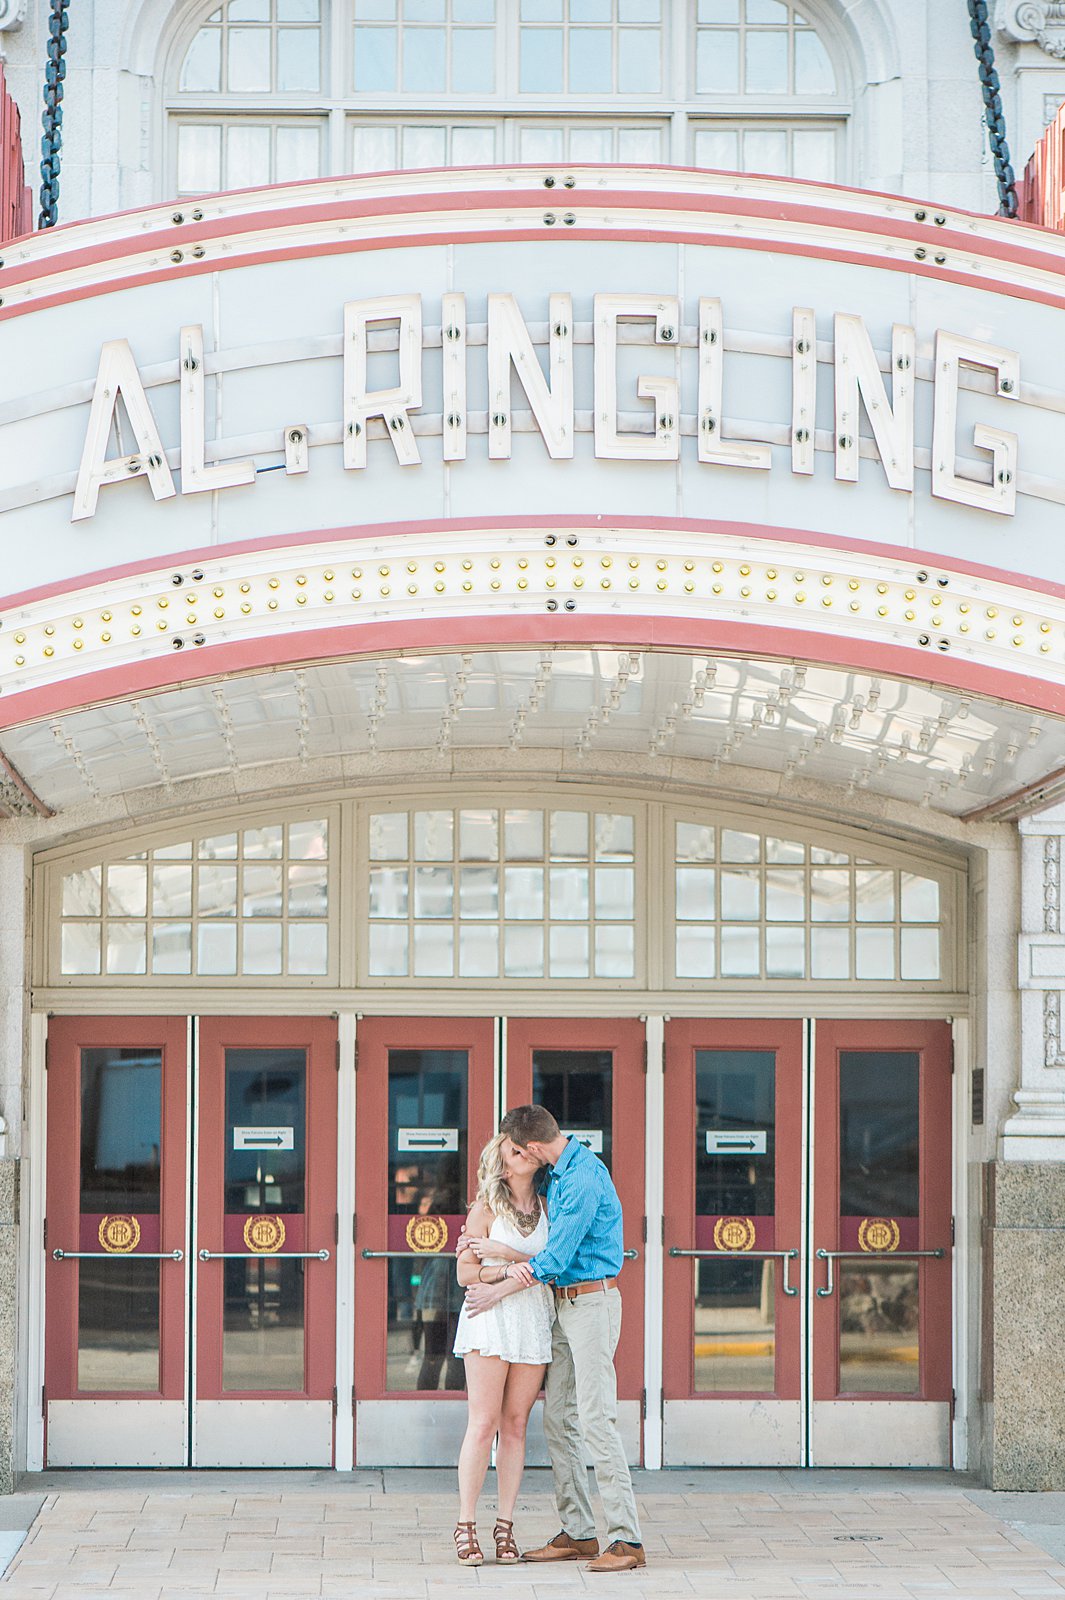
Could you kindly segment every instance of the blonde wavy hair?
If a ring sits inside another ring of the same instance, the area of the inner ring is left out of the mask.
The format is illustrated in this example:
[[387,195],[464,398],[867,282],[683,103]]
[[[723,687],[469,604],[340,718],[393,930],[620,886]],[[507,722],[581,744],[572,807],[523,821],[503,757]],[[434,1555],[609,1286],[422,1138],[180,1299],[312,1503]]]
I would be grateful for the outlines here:
[[476,1200],[481,1201],[494,1216],[505,1216],[517,1225],[518,1214],[506,1175],[506,1169],[503,1154],[503,1145],[508,1137],[506,1133],[499,1133],[491,1139],[482,1151],[478,1162]]

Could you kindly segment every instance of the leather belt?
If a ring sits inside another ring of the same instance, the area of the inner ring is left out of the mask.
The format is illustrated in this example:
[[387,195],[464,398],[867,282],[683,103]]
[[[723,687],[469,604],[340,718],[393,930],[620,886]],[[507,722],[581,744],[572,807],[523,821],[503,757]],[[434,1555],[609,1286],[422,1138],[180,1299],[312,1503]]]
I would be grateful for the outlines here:
[[554,1285],[555,1298],[571,1300],[582,1294],[598,1291],[604,1292],[617,1286],[617,1278],[607,1278],[564,1286]]

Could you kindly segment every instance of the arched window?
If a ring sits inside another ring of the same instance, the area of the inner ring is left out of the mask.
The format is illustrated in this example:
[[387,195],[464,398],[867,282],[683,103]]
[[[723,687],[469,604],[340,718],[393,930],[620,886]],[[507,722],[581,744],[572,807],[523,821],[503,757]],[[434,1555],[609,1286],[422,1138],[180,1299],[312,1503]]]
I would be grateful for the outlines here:
[[823,0],[799,7],[784,0],[479,0],[229,0],[191,14],[178,43],[169,80],[170,189],[184,195],[325,175],[416,167],[524,162],[669,163],[765,172],[831,181],[847,178],[847,72]]

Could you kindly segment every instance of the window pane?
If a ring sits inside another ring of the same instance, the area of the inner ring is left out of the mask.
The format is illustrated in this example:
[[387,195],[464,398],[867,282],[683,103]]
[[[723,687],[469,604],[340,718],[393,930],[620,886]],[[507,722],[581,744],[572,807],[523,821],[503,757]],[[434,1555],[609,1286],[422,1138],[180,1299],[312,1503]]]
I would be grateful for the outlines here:
[[589,915],[589,868],[576,867],[551,867],[550,872],[550,914],[553,919],[570,920],[583,920]]
[[267,29],[230,28],[228,35],[228,63],[227,86],[231,92],[269,92],[271,88],[270,57],[271,34]]
[[317,128],[301,127],[281,127],[276,131],[275,162],[275,181],[279,183],[295,182],[318,177],[321,171],[320,162],[320,136]]
[[511,809],[505,812],[505,839],[504,848],[507,859],[511,861],[540,859],[544,852],[544,812],[537,810]]
[[154,864],[153,870],[152,912],[156,916],[191,915],[192,873],[191,866]]
[[743,137],[743,168],[744,172],[788,175],[788,157],[787,134],[784,130],[748,130]]
[[571,23],[591,22],[604,23],[611,23],[611,0],[570,0],[569,11],[569,19]]
[[606,163],[611,161],[613,153],[613,143],[612,130],[608,128],[575,128],[570,131],[569,144],[569,159],[573,162],[587,162]]
[[713,920],[715,913],[715,870],[711,868],[699,868],[679,867],[676,872],[676,915],[678,919],[705,921]]
[[496,926],[474,926],[460,926],[459,937],[459,976],[466,978],[496,978],[499,971],[499,932]]
[[802,921],[805,914],[805,876],[802,868],[768,868],[766,872],[766,904],[765,915],[769,921]]
[[446,128],[415,125],[403,129],[403,168],[440,167],[447,165],[446,148]]
[[721,870],[721,919],[744,920],[754,920],[760,917],[760,879],[758,871]]
[[408,899],[408,869],[404,868],[379,868],[370,872],[369,914],[371,918],[393,918],[406,916]]
[[538,162],[547,163],[565,160],[564,136],[561,129],[535,126],[522,128],[519,137],[519,160],[523,162]]
[[181,195],[218,192],[221,188],[221,127],[180,125],[178,131],[177,185]]
[[623,29],[618,36],[618,93],[625,94],[659,93],[661,89],[661,71],[660,62],[661,36],[657,30],[643,29]]
[[278,922],[248,923],[242,926],[242,970],[245,974],[262,975],[279,975],[282,969],[282,924]]
[[703,31],[698,33],[696,47],[696,89],[698,93],[737,93],[739,89],[739,35],[731,32]]
[[522,28],[520,34],[520,90],[524,93],[562,92],[563,36],[561,29]]
[[99,924],[66,923],[62,928],[61,957],[61,970],[64,975],[95,975],[100,973],[101,928]]
[[746,34],[745,92],[749,94],[772,93],[788,93],[788,34],[782,32],[750,33]]
[[453,843],[454,823],[452,811],[416,811],[414,819],[415,859],[423,861],[452,860],[454,847]]
[[940,979],[940,941],[939,930],[935,928],[903,927],[901,933],[900,975],[903,980],[936,981]]
[[227,129],[226,150],[226,188],[233,189],[264,185],[270,183],[270,129],[262,126],[236,125]]
[[622,128],[618,129],[617,144],[617,158],[620,163],[641,164],[658,163],[662,161],[662,143],[661,130],[657,128]]
[[892,980],[895,976],[895,937],[893,928],[860,927],[856,930],[855,959],[855,977],[860,980]]
[[847,979],[850,975],[850,936],[848,928],[815,927],[811,931],[811,977],[817,979]]
[[574,811],[552,811],[550,829],[551,858],[555,860],[569,859],[586,860],[589,854],[589,840],[588,817],[586,813]]
[[822,922],[847,922],[850,918],[849,872],[838,870],[822,870],[816,869],[811,872],[811,920]]
[[[408,816],[405,812],[373,814],[370,819],[369,840],[369,852],[371,860],[404,860],[407,855]],[[386,130],[356,129],[356,134],[375,132]]]
[[206,976],[235,976],[237,969],[237,926],[232,923],[207,923],[199,926],[197,941],[197,972]]
[[320,86],[320,37],[316,29],[279,29],[277,36],[277,87],[280,92],[317,92]]
[[623,23],[632,22],[650,21],[658,22],[661,17],[661,0],[618,0],[618,20]]
[[740,0],[698,0],[697,19],[699,23],[709,24],[736,23],[740,20],[739,15]]
[[520,17],[523,22],[540,22],[561,21],[563,16],[563,0],[521,0],[520,7]]
[[634,930],[631,926],[614,926],[606,925],[595,928],[595,976],[599,978],[633,978],[635,969],[634,942]]
[[569,92],[574,93],[610,93],[612,86],[612,70],[611,51],[613,36],[610,30],[598,28],[571,28],[569,35]]
[[153,928],[153,952],[152,965],[154,974],[188,975],[191,971],[191,925],[187,923],[156,923]]
[[495,34],[489,30],[468,29],[452,35],[451,62],[451,88],[455,94],[493,94],[495,89]]
[[597,919],[614,920],[632,919],[634,913],[634,873],[632,868],[618,867],[597,867],[595,874],[595,913]]
[[895,874],[892,870],[860,869],[855,873],[856,915],[859,922],[893,921],[895,913]]
[[446,34],[443,29],[427,28],[406,28],[403,35],[403,88],[405,92],[426,93],[443,93],[446,87]]
[[676,929],[676,974],[678,978],[708,978],[715,976],[715,931],[714,927],[682,926]]
[[788,6],[781,0],[746,0],[746,21],[750,24],[767,24],[786,25],[788,20]]
[[394,20],[396,16],[396,0],[355,0],[354,7],[356,16],[363,21],[385,21]]
[[417,867],[415,873],[414,915],[419,918],[450,918],[453,914],[453,869],[449,867]]
[[113,922],[108,923],[106,961],[106,971],[111,974],[144,974],[146,970],[146,924],[142,922]]
[[721,929],[721,977],[756,977],[760,975],[759,931],[756,927],[726,926]]
[[116,863],[109,866],[107,872],[107,910],[109,915],[144,916],[147,910],[147,875],[145,863]]
[[403,16],[405,23],[443,22],[446,20],[445,0],[404,0]]
[[203,93],[219,92],[221,82],[221,30],[216,28],[203,29],[195,36],[183,61],[179,82],[181,92]]
[[461,127],[452,129],[451,163],[456,166],[471,166],[492,164],[496,161],[495,130],[490,127]]
[[542,918],[544,909],[543,868],[506,867],[505,872],[505,915],[508,919],[537,920]]
[[589,949],[587,924],[572,926],[561,925],[550,928],[550,976],[556,978],[586,978],[589,974]]
[[738,135],[733,131],[700,129],[696,131],[694,143],[694,158],[696,166],[735,172],[739,168]]
[[506,925],[504,937],[504,976],[515,978],[537,978],[544,976],[543,929],[540,925]]
[[376,977],[404,977],[408,975],[408,927],[404,924],[393,924],[375,923],[370,926],[369,953],[369,965],[370,975]]
[[716,833],[713,826],[683,822],[678,822],[676,834],[677,847],[676,852],[678,861],[714,861],[716,852]]
[[[353,128],[352,170],[356,173],[396,170],[398,164],[396,150],[397,130],[393,127],[377,127],[367,126]],[[404,833],[402,852],[406,851],[405,836],[407,816],[403,815],[399,818],[375,818],[374,822],[402,822]],[[377,860],[385,858],[376,854],[372,845],[372,853]],[[383,843],[381,849],[392,848]]]
[[476,22],[495,22],[495,0],[452,0],[452,21],[457,24]]
[[236,916],[237,880],[237,869],[235,864],[200,864],[197,875],[198,882],[197,905],[198,913],[201,918],[232,917]]
[[937,881],[903,872],[901,876],[901,913],[903,922],[936,922],[939,917],[939,890]]
[[354,77],[356,92],[393,92],[396,87],[396,30],[392,28],[370,27],[355,27]]
[[766,976],[770,978],[800,978],[804,976],[805,966],[805,929],[800,926],[775,926],[766,927]]
[[724,828],[721,838],[721,860],[729,862],[756,862],[760,859],[761,841],[758,835]]
[[320,20],[319,0],[276,0],[276,14],[279,22],[314,22]]
[[836,90],[835,77],[830,60],[820,39],[813,30],[800,32],[794,35],[795,61],[795,93],[800,94],[834,94]]
[[836,135],[830,130],[797,130],[792,134],[793,148],[792,175],[798,178],[822,182],[835,182],[837,177],[836,162]]
[[288,972],[290,976],[303,975],[307,976],[324,975],[327,971],[328,943],[328,925],[323,922],[307,922],[290,925],[288,929]]
[[227,16],[230,22],[247,22],[268,23],[270,19],[270,0],[230,0]]
[[464,920],[495,919],[499,914],[499,892],[498,867],[464,866],[460,870],[460,896],[459,915]]

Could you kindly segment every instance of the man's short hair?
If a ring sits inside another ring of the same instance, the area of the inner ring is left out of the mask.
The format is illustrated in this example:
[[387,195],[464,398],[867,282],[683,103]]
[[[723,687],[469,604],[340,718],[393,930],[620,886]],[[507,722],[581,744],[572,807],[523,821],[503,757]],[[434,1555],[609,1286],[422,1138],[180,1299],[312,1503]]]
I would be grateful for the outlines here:
[[511,1139],[515,1145],[524,1148],[531,1142],[549,1144],[560,1137],[560,1129],[557,1120],[545,1107],[535,1104],[514,1107],[504,1115],[499,1130]]

